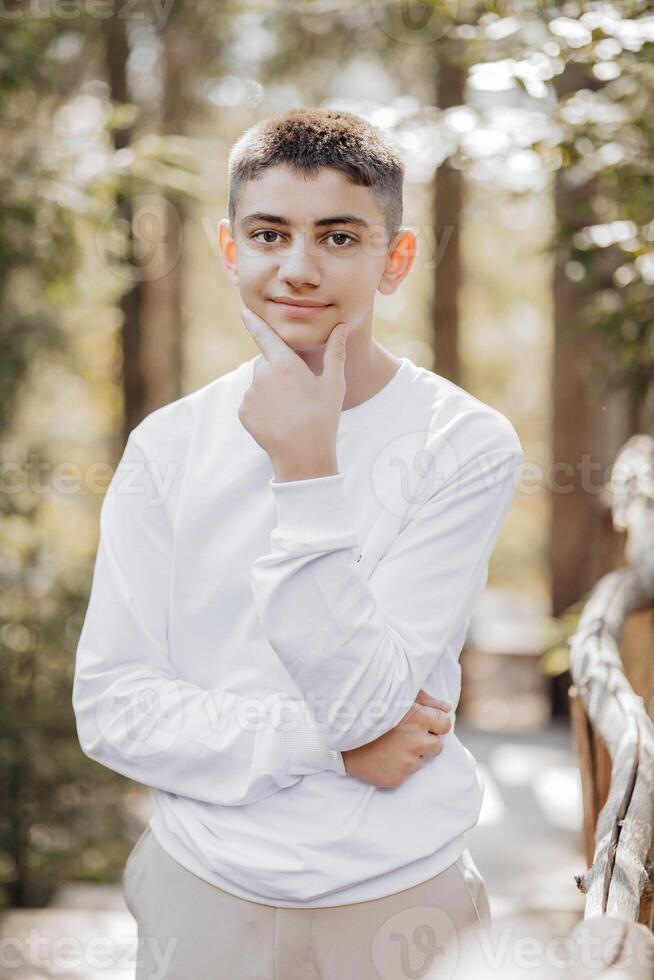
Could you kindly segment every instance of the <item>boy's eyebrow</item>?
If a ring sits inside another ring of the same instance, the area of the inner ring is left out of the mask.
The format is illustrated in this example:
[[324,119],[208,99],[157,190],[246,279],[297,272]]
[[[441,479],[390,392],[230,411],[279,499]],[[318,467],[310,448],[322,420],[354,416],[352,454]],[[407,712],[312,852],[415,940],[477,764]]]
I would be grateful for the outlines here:
[[[319,219],[314,222],[314,227],[320,227],[329,226],[335,224],[345,224],[354,225],[366,228],[370,227],[369,222],[362,217],[352,214],[345,214]],[[243,218],[241,222],[241,227],[245,227],[256,223],[261,223],[276,224],[288,227],[292,224],[289,219],[283,216],[269,214],[261,212],[255,212]]]

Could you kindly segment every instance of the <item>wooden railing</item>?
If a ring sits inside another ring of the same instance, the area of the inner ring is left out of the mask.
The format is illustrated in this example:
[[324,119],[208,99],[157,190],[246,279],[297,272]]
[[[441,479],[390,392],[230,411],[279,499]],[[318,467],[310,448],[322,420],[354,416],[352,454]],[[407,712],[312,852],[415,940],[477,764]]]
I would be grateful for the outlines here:
[[[584,918],[575,931],[592,928],[594,936],[612,938],[612,954],[586,976],[654,977],[654,725],[643,696],[635,692],[625,672],[619,646],[627,618],[640,610],[654,610],[654,438],[642,435],[630,439],[617,456],[604,496],[612,509],[614,526],[627,532],[625,555],[628,564],[605,575],[591,592],[570,643],[572,685],[569,692],[572,724],[580,763],[584,814],[584,839],[588,870],[575,880],[586,897]],[[644,658],[654,658],[654,645],[639,652]]]

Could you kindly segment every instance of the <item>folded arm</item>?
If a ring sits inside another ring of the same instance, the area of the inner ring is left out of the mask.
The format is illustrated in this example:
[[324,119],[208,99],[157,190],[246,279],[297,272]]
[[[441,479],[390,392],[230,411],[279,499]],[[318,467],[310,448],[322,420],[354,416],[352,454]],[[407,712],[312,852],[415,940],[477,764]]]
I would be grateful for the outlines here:
[[89,601],[77,648],[72,697],[80,744],[85,754],[107,767],[145,785],[211,803],[234,806],[259,800],[299,781],[304,775],[329,769],[344,774],[345,768],[340,753],[325,746],[305,703],[280,690],[259,698],[245,698],[222,686],[206,689],[179,678],[169,659],[167,637],[167,611],[172,541],[170,518],[151,475],[151,467],[132,432],[101,507],[99,541]]
[[[510,504],[524,456],[518,441],[501,440],[497,447],[469,460],[413,512],[366,582],[357,565],[358,539],[350,517],[343,474],[285,482],[269,481],[277,509],[277,525],[271,535],[271,552],[253,562],[251,581],[259,618],[270,643],[316,712],[325,744],[342,751],[358,747],[394,728],[409,708],[452,637],[468,622],[473,606],[487,580],[488,562]],[[449,697],[447,691],[430,691],[436,697]]]

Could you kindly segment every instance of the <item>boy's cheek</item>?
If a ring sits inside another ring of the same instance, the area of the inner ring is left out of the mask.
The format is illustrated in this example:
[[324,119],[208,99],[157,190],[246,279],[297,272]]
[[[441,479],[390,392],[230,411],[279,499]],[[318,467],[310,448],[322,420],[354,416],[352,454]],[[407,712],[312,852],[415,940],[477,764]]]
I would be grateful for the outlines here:
[[240,287],[242,303],[259,316],[268,322],[272,321],[271,310],[272,304],[266,302],[262,297],[259,290],[245,287],[241,282]]

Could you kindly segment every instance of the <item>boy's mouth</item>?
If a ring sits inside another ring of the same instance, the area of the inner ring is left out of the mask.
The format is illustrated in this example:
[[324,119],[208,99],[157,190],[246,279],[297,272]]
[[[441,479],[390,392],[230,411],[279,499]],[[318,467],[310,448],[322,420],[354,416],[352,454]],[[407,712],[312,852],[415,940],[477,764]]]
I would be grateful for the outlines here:
[[330,307],[332,304],[317,304],[313,301],[287,300],[288,298],[271,300],[271,301],[282,313],[291,317],[304,318],[310,317]]

